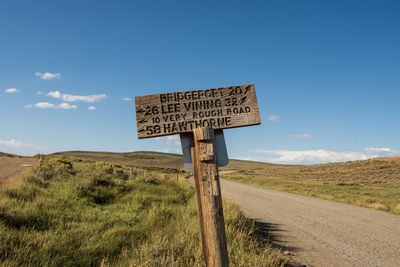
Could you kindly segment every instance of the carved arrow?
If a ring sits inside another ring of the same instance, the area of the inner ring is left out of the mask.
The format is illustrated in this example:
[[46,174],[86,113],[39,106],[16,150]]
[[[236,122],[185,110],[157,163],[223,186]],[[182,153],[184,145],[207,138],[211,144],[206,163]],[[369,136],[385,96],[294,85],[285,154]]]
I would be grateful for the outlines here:
[[249,93],[250,89],[251,86],[250,85],[246,87],[245,90],[244,94],[247,94],[248,91]]
[[247,96],[243,97],[240,101],[240,105],[241,105],[247,100]]

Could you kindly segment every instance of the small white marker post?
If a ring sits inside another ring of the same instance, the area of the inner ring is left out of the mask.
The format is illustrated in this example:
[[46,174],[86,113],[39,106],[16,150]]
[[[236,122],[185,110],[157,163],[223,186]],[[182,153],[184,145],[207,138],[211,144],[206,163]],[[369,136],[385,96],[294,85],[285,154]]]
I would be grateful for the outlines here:
[[176,134],[180,134],[186,164],[191,161],[194,175],[204,258],[207,266],[224,267],[229,265],[226,240],[218,166],[225,166],[228,162],[225,143],[223,137],[223,129],[261,124],[254,84],[247,85],[179,92],[141,96],[136,96],[135,101],[138,135],[139,139]]

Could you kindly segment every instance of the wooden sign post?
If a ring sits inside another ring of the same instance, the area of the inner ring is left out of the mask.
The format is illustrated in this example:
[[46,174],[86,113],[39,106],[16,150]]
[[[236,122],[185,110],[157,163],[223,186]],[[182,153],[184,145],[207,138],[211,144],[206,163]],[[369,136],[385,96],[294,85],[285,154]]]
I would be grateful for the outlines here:
[[221,193],[215,144],[215,130],[219,130],[261,124],[254,85],[247,85],[179,92],[135,97],[135,101],[138,135],[139,139],[170,135],[179,133],[182,137],[189,138],[197,198],[203,250],[206,266],[229,266],[225,232]]

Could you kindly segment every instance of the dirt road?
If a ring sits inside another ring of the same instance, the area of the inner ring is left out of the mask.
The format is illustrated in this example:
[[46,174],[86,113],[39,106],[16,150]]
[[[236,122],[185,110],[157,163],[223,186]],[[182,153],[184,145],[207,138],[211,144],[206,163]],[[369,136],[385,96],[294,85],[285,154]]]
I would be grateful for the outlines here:
[[221,186],[224,199],[236,201],[248,217],[260,220],[260,224],[264,229],[265,234],[270,234],[270,239],[289,252],[299,262],[308,266],[400,266],[400,216],[363,208],[281,192],[263,189],[221,179]]
[[20,158],[4,157],[0,157],[0,186],[10,178],[17,175],[19,173],[23,171],[23,170],[27,168],[22,166],[24,164],[32,165],[36,165],[38,162],[38,160],[34,158]]

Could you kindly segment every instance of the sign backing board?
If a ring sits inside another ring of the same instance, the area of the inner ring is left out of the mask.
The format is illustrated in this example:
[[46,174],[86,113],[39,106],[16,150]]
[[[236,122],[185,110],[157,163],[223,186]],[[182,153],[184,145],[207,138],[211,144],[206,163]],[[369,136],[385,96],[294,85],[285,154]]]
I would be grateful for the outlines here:
[[[229,160],[225,141],[224,134],[222,130],[215,132],[215,145],[217,160],[217,166],[219,167],[226,166],[229,162]],[[181,135],[180,137],[182,150],[184,159],[184,166],[186,170],[192,171],[192,158],[191,154],[190,137],[186,135]]]
[[138,139],[177,134],[177,133],[192,132],[195,128],[208,127],[215,129],[223,129],[240,127],[253,125],[257,125],[261,123],[254,84],[248,84],[246,85],[178,92],[140,96],[135,96],[135,104],[138,135]]

